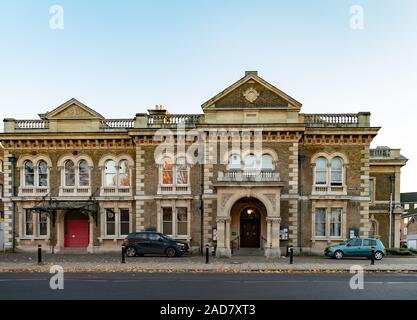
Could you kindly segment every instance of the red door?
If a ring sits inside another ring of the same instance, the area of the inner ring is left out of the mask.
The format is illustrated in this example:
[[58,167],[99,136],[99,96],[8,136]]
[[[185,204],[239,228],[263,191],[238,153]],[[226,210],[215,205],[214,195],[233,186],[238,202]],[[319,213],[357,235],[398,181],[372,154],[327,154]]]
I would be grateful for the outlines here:
[[66,220],[66,224],[64,242],[64,247],[82,248],[87,247],[89,243],[89,225],[88,227],[89,221],[87,220]]

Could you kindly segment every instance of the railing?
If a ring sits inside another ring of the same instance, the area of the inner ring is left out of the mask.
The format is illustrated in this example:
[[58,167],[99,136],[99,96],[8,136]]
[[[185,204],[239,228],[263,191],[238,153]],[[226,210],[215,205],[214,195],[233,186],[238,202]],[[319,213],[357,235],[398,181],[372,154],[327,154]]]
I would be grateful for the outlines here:
[[324,195],[329,194],[334,194],[345,195],[346,193],[346,187],[341,185],[313,185],[313,194],[320,194]]
[[191,193],[190,186],[186,185],[187,186],[168,185],[168,186],[163,185],[159,185],[158,188],[158,194],[189,194]]
[[48,129],[49,127],[49,121],[45,120],[15,120],[15,129]]
[[34,196],[39,195],[44,195],[49,193],[49,188],[47,187],[21,187],[19,190],[19,195],[23,195],[27,196],[32,195]]
[[307,126],[320,127],[329,127],[350,126],[359,126],[359,114],[304,114],[304,121]]
[[232,170],[224,172],[218,171],[218,181],[225,181],[223,182],[232,181],[258,181],[262,182],[273,181],[279,181],[279,173],[274,171],[266,170],[265,171],[259,170],[248,170],[244,171]]
[[236,242],[237,243],[236,248],[238,251],[240,248],[240,237],[238,236],[236,237],[230,241],[231,253],[232,255],[234,252],[235,247],[234,243]]
[[200,120],[201,115],[195,114],[173,114],[171,115],[148,115],[147,125],[150,127],[159,127],[166,128],[175,127],[179,125],[183,125],[187,127],[194,126],[198,124]]
[[104,196],[109,196],[126,195],[130,195],[131,193],[131,188],[129,187],[102,187],[101,190],[101,195]]
[[374,149],[370,149],[370,157],[373,158],[390,158],[391,156],[391,149],[387,148],[378,148]]
[[103,129],[119,129],[130,128],[134,128],[135,122],[135,120],[133,119],[105,119],[100,122],[100,128]]
[[261,249],[264,250],[265,250],[266,246],[264,245],[267,244],[267,239],[265,237],[261,236]]
[[60,196],[90,196],[91,194],[91,188],[89,187],[60,187]]

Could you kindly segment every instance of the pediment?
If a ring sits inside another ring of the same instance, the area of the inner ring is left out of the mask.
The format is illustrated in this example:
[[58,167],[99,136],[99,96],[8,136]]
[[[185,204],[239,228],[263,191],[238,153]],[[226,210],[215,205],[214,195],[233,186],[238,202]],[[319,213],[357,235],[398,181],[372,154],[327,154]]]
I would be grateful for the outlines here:
[[45,116],[46,119],[100,119],[104,119],[104,117],[92,109],[75,99],[71,99],[52,111],[47,113]]
[[257,73],[248,73],[247,75],[230,86],[206,102],[202,106],[203,110],[218,109],[265,109],[293,109],[300,110],[302,105],[302,104],[269,83],[257,75]]

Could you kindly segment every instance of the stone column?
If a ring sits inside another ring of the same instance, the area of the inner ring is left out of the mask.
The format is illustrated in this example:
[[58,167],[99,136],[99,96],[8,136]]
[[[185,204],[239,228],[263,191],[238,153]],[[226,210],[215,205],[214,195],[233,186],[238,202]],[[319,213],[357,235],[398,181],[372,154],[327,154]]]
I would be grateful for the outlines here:
[[267,217],[267,224],[268,228],[267,237],[267,246],[265,249],[265,256],[268,257],[279,257],[281,256],[280,251],[280,238],[279,240],[280,226],[281,218],[279,217]]
[[94,230],[95,224],[94,219],[92,215],[93,214],[89,214],[89,244],[87,248],[87,252],[90,253],[94,253]]
[[[227,242],[227,237],[226,233],[228,228],[230,233],[230,218],[226,217],[219,217],[216,219],[217,223],[217,240],[216,257],[231,257],[230,243],[230,239],[228,244]],[[228,224],[229,225],[227,228],[226,224]]]

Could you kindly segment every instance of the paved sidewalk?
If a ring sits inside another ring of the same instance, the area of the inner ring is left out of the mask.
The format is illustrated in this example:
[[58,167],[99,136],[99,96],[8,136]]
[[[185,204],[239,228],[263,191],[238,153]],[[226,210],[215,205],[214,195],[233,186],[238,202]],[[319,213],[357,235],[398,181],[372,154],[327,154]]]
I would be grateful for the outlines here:
[[381,261],[375,261],[375,265],[371,265],[370,260],[363,258],[344,259],[340,261],[323,257],[294,257],[294,263],[290,265],[289,258],[268,259],[264,257],[248,256],[238,256],[228,259],[210,257],[210,263],[206,265],[204,256],[189,256],[172,258],[151,256],[131,258],[126,258],[126,263],[122,265],[120,254],[113,253],[103,254],[55,254],[43,253],[43,265],[38,265],[36,253],[19,253],[15,254],[0,254],[0,272],[49,272],[50,265],[60,265],[68,272],[346,272],[354,265],[359,265],[368,271],[417,272],[417,257],[386,257]]

